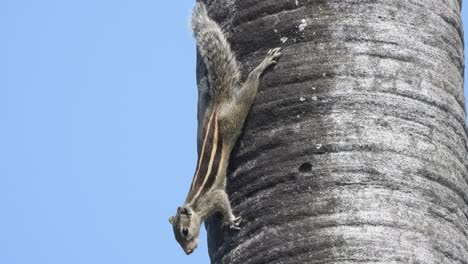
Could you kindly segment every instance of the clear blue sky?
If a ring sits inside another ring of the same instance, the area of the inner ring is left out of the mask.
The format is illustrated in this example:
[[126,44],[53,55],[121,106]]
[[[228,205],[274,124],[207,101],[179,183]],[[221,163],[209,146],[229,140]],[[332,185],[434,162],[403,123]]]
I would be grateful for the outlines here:
[[153,0],[115,1],[51,1],[0,0],[0,263],[16,264],[189,263],[209,263],[204,232],[199,247],[193,255],[186,256],[175,241],[167,219],[184,200],[194,170],[196,157],[196,121],[195,54],[194,44],[188,26],[188,18],[193,1],[157,1]]

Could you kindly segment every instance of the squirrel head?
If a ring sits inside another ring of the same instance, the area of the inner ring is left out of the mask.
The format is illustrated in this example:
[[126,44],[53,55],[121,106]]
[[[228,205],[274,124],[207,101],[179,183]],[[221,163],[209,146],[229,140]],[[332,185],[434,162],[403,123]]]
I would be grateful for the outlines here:
[[184,251],[187,255],[191,254],[196,248],[198,246],[199,238],[199,233],[201,221],[199,216],[188,206],[182,206],[177,208],[177,215],[169,217],[169,222],[172,224],[175,237],[177,241],[181,246]]

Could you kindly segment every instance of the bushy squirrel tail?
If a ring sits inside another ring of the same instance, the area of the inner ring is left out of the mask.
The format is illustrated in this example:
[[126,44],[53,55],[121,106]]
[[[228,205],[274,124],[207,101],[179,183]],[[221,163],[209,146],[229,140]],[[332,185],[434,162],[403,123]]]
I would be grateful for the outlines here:
[[229,89],[231,89],[239,83],[240,75],[239,67],[236,59],[226,38],[219,25],[209,17],[205,4],[198,0],[193,11],[191,22],[192,29],[195,37],[198,51],[207,69],[208,80],[209,84],[209,93],[215,103],[219,102],[229,95]]

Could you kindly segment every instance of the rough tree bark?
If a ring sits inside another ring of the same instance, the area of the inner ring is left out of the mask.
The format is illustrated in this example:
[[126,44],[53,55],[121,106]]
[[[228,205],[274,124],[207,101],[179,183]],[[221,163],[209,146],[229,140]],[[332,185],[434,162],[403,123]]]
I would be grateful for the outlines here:
[[273,0],[263,1],[241,0],[206,0],[210,15],[223,26],[246,73],[259,63],[269,48],[283,47],[283,55],[275,69],[268,71],[262,78],[259,93],[247,120],[244,131],[232,156],[228,179],[228,190],[235,212],[244,218],[241,232],[226,233],[219,228],[218,215],[207,221],[209,252],[213,263],[245,264],[256,263],[468,263],[468,154],[463,83],[463,34],[460,15],[461,0]]

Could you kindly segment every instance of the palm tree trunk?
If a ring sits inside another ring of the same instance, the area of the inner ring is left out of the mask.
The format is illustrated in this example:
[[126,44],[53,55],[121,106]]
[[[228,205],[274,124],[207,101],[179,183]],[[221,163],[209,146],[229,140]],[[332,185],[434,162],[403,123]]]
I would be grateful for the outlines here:
[[246,73],[259,63],[269,48],[283,47],[283,56],[276,67],[269,70],[262,78],[259,92],[245,125],[244,131],[232,156],[228,178],[228,191],[235,212],[243,217],[242,230],[236,233],[221,230],[216,216],[207,221],[209,251],[212,262],[233,264],[274,263],[468,263],[468,156],[465,104],[463,92],[463,33],[460,15],[461,1],[451,0],[346,0],[275,0],[263,1],[241,0],[206,1],[211,16],[222,25]]

